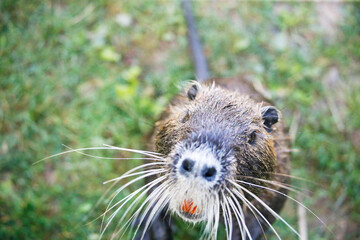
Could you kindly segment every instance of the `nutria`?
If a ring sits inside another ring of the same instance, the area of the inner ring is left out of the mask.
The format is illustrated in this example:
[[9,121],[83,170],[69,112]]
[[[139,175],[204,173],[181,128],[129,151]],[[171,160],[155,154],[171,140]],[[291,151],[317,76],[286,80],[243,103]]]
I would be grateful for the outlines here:
[[[170,211],[185,221],[194,223],[203,222],[205,226],[203,238],[216,239],[219,223],[224,221],[227,239],[260,239],[270,227],[278,237],[277,231],[270,225],[279,217],[291,228],[278,214],[285,202],[286,198],[289,169],[288,143],[279,110],[274,107],[259,93],[254,89],[250,81],[245,78],[208,79],[209,74],[189,6],[189,2],[183,0],[189,33],[189,40],[195,61],[196,71],[199,82],[191,82],[182,93],[175,97],[160,119],[155,125],[152,152],[141,152],[156,161],[142,165],[151,169],[141,172],[148,180],[145,186],[119,202],[132,202],[129,208],[135,211],[124,226],[131,222],[135,225],[134,239],[154,239],[159,240],[172,239],[173,227],[168,212]],[[140,205],[140,198],[146,194],[148,195],[145,201]],[[123,226],[115,235],[126,230]],[[127,216],[127,210],[120,222]]]
[[[259,238],[275,219],[274,215],[258,200],[260,199],[275,212],[279,212],[285,201],[285,197],[277,192],[285,194],[287,190],[280,186],[285,186],[288,180],[285,176],[289,174],[288,142],[284,136],[279,110],[261,100],[262,96],[254,90],[246,80],[237,78],[211,80],[203,83],[192,83],[186,92],[174,98],[173,102],[165,111],[162,119],[157,122],[155,128],[155,151],[161,154],[166,163],[163,167],[167,171],[163,174],[166,187],[160,194],[169,196],[164,198],[170,209],[186,221],[193,222],[204,221],[210,238],[215,238],[220,214],[226,213],[225,224],[234,230],[228,229],[228,239],[240,239],[244,237],[255,239]],[[264,189],[267,187],[273,190]]]

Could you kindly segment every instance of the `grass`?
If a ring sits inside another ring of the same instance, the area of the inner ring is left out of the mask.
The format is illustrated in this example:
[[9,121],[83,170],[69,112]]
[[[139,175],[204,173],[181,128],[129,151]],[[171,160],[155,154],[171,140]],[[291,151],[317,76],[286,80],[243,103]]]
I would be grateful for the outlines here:
[[[117,176],[139,163],[88,158],[77,154],[66,155],[34,165],[37,160],[65,150],[62,144],[75,148],[81,147],[100,146],[104,143],[118,146],[142,149],[146,148],[145,138],[166,104],[177,91],[182,81],[194,78],[190,55],[187,50],[186,27],[178,2],[158,1],[48,1],[2,0],[0,4],[0,239],[96,239],[99,235],[100,221],[89,222],[104,212],[106,201],[94,206],[106,189],[102,182]],[[311,198],[305,200],[305,204],[316,211],[334,233],[325,230],[315,218],[308,215],[310,239],[354,239],[360,237],[356,227],[360,221],[360,173],[359,148],[360,134],[359,33],[360,8],[358,4],[345,3],[340,6],[342,18],[337,27],[335,36],[331,37],[319,22],[319,13],[316,9],[325,5],[310,3],[244,3],[230,1],[225,4],[214,2],[195,2],[198,28],[203,40],[213,76],[224,77],[248,73],[258,82],[262,84],[277,106],[282,110],[285,122],[296,135],[293,147],[299,151],[292,153],[292,174],[305,177],[320,185],[293,182],[312,191]],[[297,223],[295,204],[289,202],[283,214],[295,227]],[[185,226],[177,230],[177,239],[196,238],[196,233]],[[130,157],[134,155],[124,153],[97,151],[91,154],[112,157]],[[280,223],[275,223],[285,238],[293,238],[290,232]]]

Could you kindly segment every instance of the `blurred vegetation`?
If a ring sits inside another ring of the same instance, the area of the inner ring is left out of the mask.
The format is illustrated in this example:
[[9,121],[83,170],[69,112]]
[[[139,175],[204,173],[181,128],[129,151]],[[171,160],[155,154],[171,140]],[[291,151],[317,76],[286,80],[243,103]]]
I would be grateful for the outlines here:
[[[140,149],[146,149],[145,136],[151,132],[153,124],[183,81],[194,78],[190,55],[187,49],[186,28],[179,2],[168,1],[81,1],[2,0],[0,6],[0,239],[98,239],[101,221],[92,221],[106,209],[106,200],[96,204],[107,188],[101,183],[117,176],[140,163],[90,158],[76,154],[65,155],[33,165],[39,159],[67,150],[62,144],[75,148],[98,146],[105,144]],[[283,116],[292,136],[296,136],[293,146],[292,174],[312,180],[314,185],[295,180],[293,184],[312,190],[311,198],[303,201],[321,217],[333,233],[325,228],[308,213],[310,239],[359,239],[360,207],[360,80],[360,5],[356,3],[247,3],[235,1],[200,1],[194,3],[198,27],[214,77],[227,77],[248,73],[258,85],[264,86],[265,92],[283,112]],[[296,204],[289,202],[283,214],[296,227]],[[106,157],[132,157],[137,155],[101,150],[90,153]],[[177,239],[198,238],[185,227],[177,229]],[[294,235],[278,222],[277,227],[285,239],[293,239]],[[110,236],[113,226],[106,233],[105,240]],[[332,25],[325,25],[335,19]]]

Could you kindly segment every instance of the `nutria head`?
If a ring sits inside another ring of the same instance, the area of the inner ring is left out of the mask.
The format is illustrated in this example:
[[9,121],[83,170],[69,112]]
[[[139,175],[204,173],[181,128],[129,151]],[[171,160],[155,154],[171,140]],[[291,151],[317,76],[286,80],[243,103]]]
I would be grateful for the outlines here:
[[[276,164],[276,155],[274,149],[272,130],[279,117],[278,111],[273,106],[265,106],[261,103],[256,103],[248,97],[213,85],[209,86],[192,83],[184,95],[176,99],[167,112],[167,117],[161,121],[157,123],[156,146],[156,151],[164,155],[167,162],[168,177],[171,184],[167,191],[170,209],[175,212],[186,221],[197,222],[203,220],[216,222],[216,214],[222,206],[221,199],[228,194],[226,190],[231,190],[234,182],[245,176],[265,179],[269,178],[269,173],[274,171]],[[256,190],[250,188],[247,184],[247,189],[256,194]]]

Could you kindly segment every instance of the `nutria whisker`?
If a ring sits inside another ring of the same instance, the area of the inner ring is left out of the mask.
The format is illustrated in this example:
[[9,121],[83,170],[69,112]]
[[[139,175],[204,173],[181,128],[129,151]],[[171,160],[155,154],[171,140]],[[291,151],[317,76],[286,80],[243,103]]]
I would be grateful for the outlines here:
[[[148,196],[146,198],[140,207],[138,207],[137,211],[135,211],[123,225],[120,229],[113,233],[111,239],[112,239],[118,235],[123,231],[122,236],[121,234],[120,239],[122,239],[122,237],[126,232],[129,227],[129,226],[134,225],[135,221],[139,218],[139,215],[146,204],[151,205],[149,206],[153,205],[153,203],[152,199],[154,199],[154,196],[157,197],[156,194],[159,194],[163,192],[166,187],[168,183],[167,182],[163,182],[154,190],[154,194],[152,193]],[[117,227],[121,224],[127,215],[135,206],[135,204],[140,204],[139,199],[140,201],[141,197],[145,195],[145,193],[149,191],[151,189],[146,189],[146,192],[142,193],[128,208],[128,210],[127,210],[119,221]],[[140,220],[138,224],[138,228],[142,224],[142,220]],[[155,184],[151,186],[151,188],[158,184],[160,182],[156,182]],[[137,236],[135,232],[134,237]]]
[[[130,185],[140,180],[149,176],[155,175],[158,173],[156,172],[153,172],[146,174],[142,176],[138,177],[127,183],[117,190],[114,194],[114,195],[110,201],[108,205],[109,206],[110,206],[112,202],[120,192]],[[114,205],[110,208],[107,208],[105,212],[102,214],[105,214],[117,205],[118,203]],[[152,183],[155,181],[157,182],[157,180],[155,180],[151,182],[149,184]],[[149,185],[147,184],[145,186]]]
[[[235,195],[239,197],[252,213],[255,216],[259,215],[270,228],[277,237],[280,240],[281,240],[281,238],[278,233],[275,229],[262,213],[242,194],[244,193],[240,193],[239,190],[242,192],[243,192],[241,188],[237,189],[232,189]],[[237,184],[235,184],[235,186],[240,186]],[[258,218],[257,220],[259,221]]]
[[132,152],[142,154],[148,156],[154,157],[159,159],[166,160],[162,157],[161,156],[162,154],[150,151],[141,150],[125,148],[118,147],[105,144],[102,144],[107,147],[109,148],[107,149],[116,149],[116,150]]
[[271,188],[255,184],[246,182],[245,181],[237,180],[236,181],[238,182],[249,185],[260,188],[269,190],[279,194],[293,201],[298,204],[302,207],[306,209],[308,211],[315,217],[327,228],[326,224],[310,209],[307,207],[302,203],[294,198],[293,198],[288,195],[284,193]]
[[[237,201],[236,202],[237,207],[231,197],[226,197],[226,199],[229,204],[231,208],[231,211],[229,208],[230,215],[232,211],[234,214],[240,230],[242,239],[245,239],[247,235],[248,237],[249,235],[250,240],[252,240],[251,236],[245,223],[245,221],[243,213],[241,207]],[[226,190],[228,191],[227,187]],[[223,196],[225,197],[224,194]]]
[[37,161],[34,163],[32,164],[34,165],[38,163],[46,160],[52,158],[63,155],[69,153],[80,151],[89,150],[106,150],[110,148],[106,147],[90,147],[88,148],[84,148],[74,149],[66,151],[61,152],[53,155],[49,156]]
[[107,144],[102,144],[105,146],[111,148],[120,150],[135,151],[141,151],[141,152],[150,154],[162,156],[163,154],[157,152],[145,150],[141,150],[126,148],[114,146]]
[[[110,191],[118,182],[119,181],[116,181],[112,183],[101,196],[94,205],[91,211],[88,213],[84,219],[88,219],[95,210],[100,203],[103,202],[104,198],[107,196]],[[98,219],[103,217],[103,214],[100,215],[94,219],[84,224],[86,225],[90,224]]]
[[[140,180],[149,176],[151,176],[156,174],[158,173],[149,173],[142,176],[138,177],[127,183],[120,188],[116,191],[115,191],[114,195],[110,201],[105,212],[103,214],[103,221],[104,221],[106,213],[108,212],[119,204],[120,204],[122,200],[121,200],[117,203],[112,206],[111,205],[113,201],[120,192],[127,187],[132,184]],[[146,185],[141,188],[141,189],[146,186],[148,185]],[[126,198],[129,196],[125,197]]]
[[292,175],[288,174],[273,172],[263,172],[266,174],[281,176],[288,177],[294,179],[299,180],[313,184],[320,186],[320,185],[308,179],[297,176]]
[[303,192],[306,191],[308,190],[306,189],[291,185],[292,184],[281,183],[273,180],[269,180],[253,177],[249,176],[239,175],[240,177],[245,178],[251,179],[274,185],[296,193],[299,194],[306,196],[308,196]]
[[[148,219],[143,230],[141,231],[143,231],[141,239],[143,239],[144,236],[148,227],[149,227],[150,221],[154,219],[154,215],[162,210],[165,206],[169,200],[169,196],[165,194],[163,194],[167,187],[169,187],[169,182],[165,181],[152,193],[147,198],[134,215],[133,215],[135,220],[138,216],[142,208],[147,204],[147,206],[147,207],[142,214],[142,216],[135,231],[133,238],[134,239],[142,223],[150,210],[151,208],[152,210],[148,217]],[[148,201],[149,201],[148,205],[147,203]]]
[[[143,187],[133,192],[127,196],[123,198],[116,203],[105,211],[102,216],[103,216],[103,223],[105,220],[105,214],[112,210],[114,208],[121,203],[123,203],[113,212],[107,220],[109,224],[110,223],[118,211],[120,211],[125,204],[135,196],[142,190],[145,189],[143,188],[148,186],[143,186]],[[141,197],[138,196],[133,202],[133,203],[137,202],[136,200]],[[106,225],[103,231],[105,231],[107,227]]]
[[103,214],[103,219],[102,226],[105,219],[105,214],[118,205],[122,202],[124,202],[121,206],[117,208],[115,212],[108,218],[106,226],[105,226],[103,230],[101,225],[101,233],[100,239],[103,234],[113,219],[116,215],[126,203],[139,193],[141,192],[141,193],[131,204],[119,222],[122,222],[125,217],[127,214],[138,201],[152,188],[157,184],[165,179],[165,176],[162,176],[146,184],[122,199],[112,206],[110,207],[111,204],[114,199],[119,192],[127,186],[123,186],[122,188],[118,190],[116,195],[110,201],[106,210]]
[[[65,145],[63,145],[67,148],[72,150],[70,150],[61,152],[44,158],[33,163],[33,165],[37,164],[48,159],[49,159],[66,154],[74,152],[92,157],[97,158],[103,159],[126,160],[133,160],[137,159],[142,160],[140,159],[150,160],[154,160],[155,157],[156,161],[160,160],[164,162],[164,158],[155,155],[154,153],[146,151],[131,149],[113,147],[109,145],[105,145],[105,147],[93,147],[83,148],[73,149]],[[110,158],[97,156],[93,156],[88,154],[83,153],[80,151],[86,151],[88,150],[118,150],[136,153],[151,157],[152,158]]]
[[220,211],[220,201],[218,195],[215,196],[214,208],[209,210],[212,212],[208,214],[210,216],[206,224],[205,229],[200,239],[216,239],[218,227],[219,227]]
[[212,234],[216,236],[219,225],[219,217],[220,217],[218,213],[219,213],[220,205],[220,201],[218,195],[216,195],[215,202],[216,202],[213,217],[214,215],[214,223],[215,225],[213,229],[211,230],[213,230]]
[[[133,172],[139,169],[144,168],[145,168],[158,165],[163,165],[166,163],[160,162],[153,162],[149,163],[146,163],[133,168],[123,174],[119,177],[116,179],[119,180],[127,177],[128,174]],[[103,183],[104,184],[105,184],[113,180],[109,180]],[[153,168],[150,170],[154,170],[157,168]],[[158,168],[159,170],[162,168]]]
[[[163,196],[163,197],[157,200],[158,199],[154,199],[153,202],[157,202],[155,206],[151,207],[151,206],[149,203],[147,211],[145,213],[149,211],[152,207],[152,209],[151,213],[150,213],[145,225],[144,230],[142,234],[141,239],[143,239],[146,232],[150,225],[153,221],[155,218],[156,214],[160,213],[165,207],[169,201],[169,196]],[[133,240],[135,236],[136,235],[134,235]]]
[[[112,183],[102,195],[98,201],[94,204],[93,208],[94,209],[90,211],[85,218],[86,220],[91,215],[94,210],[103,200],[108,194],[111,189],[115,187],[118,182],[122,179],[127,177],[126,175],[133,172],[138,169],[150,167],[156,165],[160,165],[164,163],[162,162],[156,163],[156,162],[154,163],[146,163],[131,169],[123,174],[122,177]],[[103,216],[103,214],[101,214],[101,215],[91,221],[85,224],[89,224],[95,221]],[[112,193],[108,198],[109,202],[110,200],[112,195],[116,193]],[[105,185],[105,182],[104,183]]]
[[[141,193],[128,208],[126,212],[125,212],[122,217],[118,222],[118,226],[117,224],[116,229],[123,221],[128,214],[136,205],[140,203],[140,199],[152,188],[161,182],[165,178],[164,176],[159,178],[160,179],[159,181],[155,180],[151,182],[150,181],[151,185]],[[153,195],[149,194],[144,201],[142,206],[138,208],[138,211],[134,212],[120,229],[112,234],[112,238],[118,235],[124,229],[122,236],[123,235],[124,235],[130,225],[130,223],[134,223],[134,222],[138,217],[139,214],[144,206],[149,200]],[[154,192],[160,192],[162,188],[167,186],[165,185],[168,183],[162,182],[157,188]],[[123,228],[126,227],[125,229]],[[120,239],[122,238],[121,236]]]
[[63,146],[73,151],[82,155],[94,158],[101,159],[118,160],[154,160],[158,161],[160,159],[156,158],[136,157],[131,158],[121,157],[105,157],[93,155],[82,152],[78,149],[74,149],[68,146],[63,144]]
[[[232,191],[227,188],[225,188],[231,198],[229,200],[231,204],[232,202],[233,208],[233,210],[239,215],[234,215],[240,217],[237,219],[240,229],[241,227],[242,238],[245,239],[247,234],[249,236],[250,240],[252,239],[251,236],[251,235],[246,225],[245,221],[245,217],[241,206],[238,200],[235,196]],[[259,221],[256,216],[257,221],[259,223],[260,227],[261,225]],[[241,223],[242,224],[240,224],[239,220],[240,219]],[[236,206],[233,205],[237,204],[236,205]],[[253,215],[255,216],[257,215]]]
[[231,198],[227,197],[227,200],[230,206],[232,211],[234,214],[239,227],[241,234],[243,240],[246,235],[243,223],[243,219],[238,210],[234,204]]
[[[106,181],[102,184],[107,184],[107,183],[116,181],[133,176],[144,174],[151,173],[159,173],[166,172],[166,170],[162,169],[150,169],[146,170],[138,172],[127,174],[125,176],[125,174],[119,177],[117,177]],[[155,163],[158,165],[164,165],[164,163]]]
[[[109,186],[105,192],[104,192],[100,198],[95,204],[93,208],[94,209],[102,202],[105,197],[109,192],[120,180],[117,180],[112,183],[110,187]],[[103,218],[102,223],[100,229],[101,231],[104,219],[104,215],[112,209],[108,209],[103,213],[91,221],[85,224],[89,224],[99,219],[99,218]],[[114,193],[109,196],[106,201],[111,201],[112,197],[115,193]],[[93,210],[89,213],[88,213],[86,218],[84,219],[87,219],[91,214],[94,210]],[[126,199],[131,196],[126,196],[126,197],[122,199],[122,201],[126,200]],[[139,189],[142,189],[147,186],[146,185],[141,188]]]
[[227,200],[222,191],[222,202],[219,204],[221,204],[225,226],[226,233],[227,237],[227,239],[231,239],[232,229],[233,228],[232,223],[232,217],[230,212],[229,211]]
[[228,218],[230,224],[229,225],[229,236],[231,239],[231,235],[233,231],[233,222],[232,217],[231,210],[229,202],[229,199],[226,197],[225,196],[223,192],[222,193],[224,200],[225,205],[227,209],[227,214],[229,218],[229,220]]
[[[275,218],[279,219],[289,228],[301,239],[301,235],[285,220],[270,207],[262,200],[257,196],[253,193],[244,187],[232,181],[230,181],[236,188],[240,188],[241,189],[245,192],[247,193],[252,197],[270,212]],[[243,183],[247,183],[242,181],[241,181]],[[239,181],[238,179],[237,181]]]
[[[133,192],[119,201],[110,208],[109,209],[110,203],[108,206],[106,210],[102,215],[102,220],[100,230],[101,234],[99,239],[101,239],[101,238],[103,234],[104,233],[114,217],[115,217],[116,213],[118,213],[123,206],[136,195],[139,191],[143,190],[143,189],[145,186],[140,189],[136,190],[138,191]],[[121,203],[123,202],[123,204],[121,204],[107,220],[107,223],[105,227],[103,228],[105,220],[106,214],[107,213],[113,209],[113,208]],[[132,202],[136,202],[137,199],[134,199],[136,200]]]

